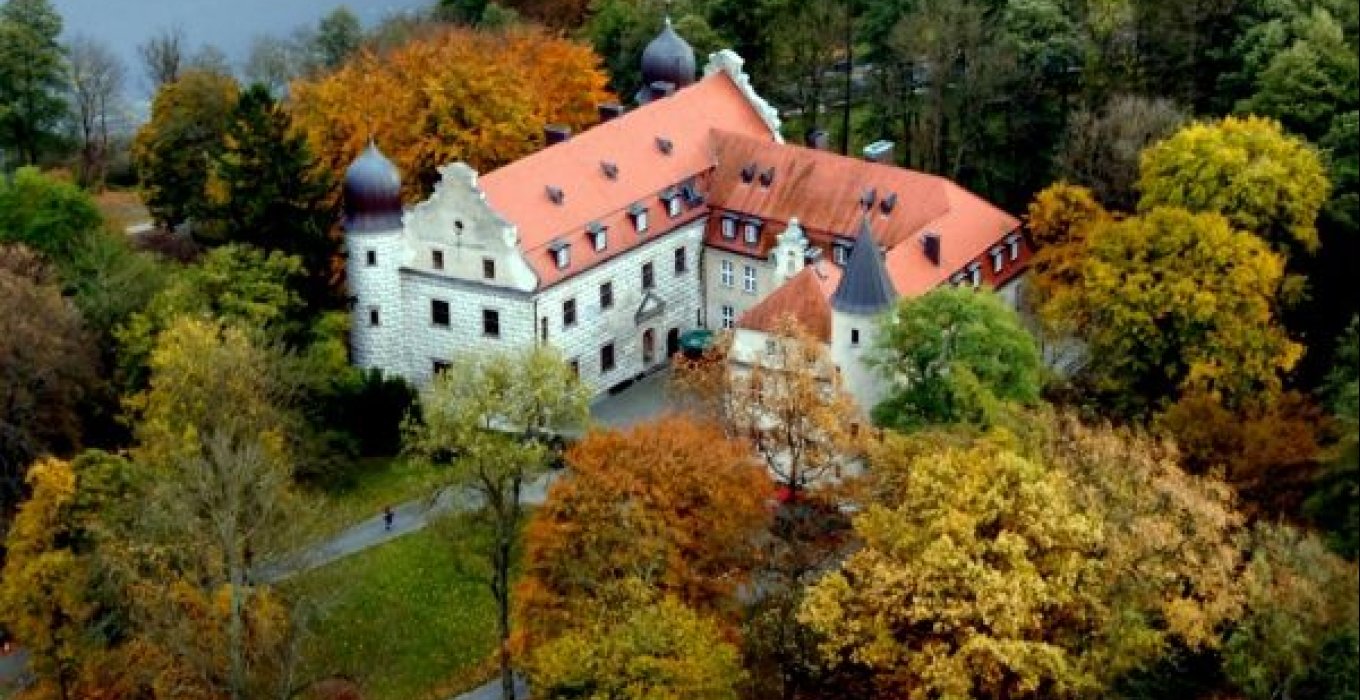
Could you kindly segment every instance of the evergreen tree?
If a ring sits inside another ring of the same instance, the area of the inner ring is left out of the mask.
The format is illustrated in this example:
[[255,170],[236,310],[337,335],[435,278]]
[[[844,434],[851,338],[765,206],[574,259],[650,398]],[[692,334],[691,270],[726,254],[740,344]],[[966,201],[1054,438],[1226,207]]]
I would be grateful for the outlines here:
[[62,98],[66,83],[65,62],[58,38],[62,28],[62,20],[48,0],[8,0],[0,9],[0,148],[14,149],[21,164],[35,164],[42,153],[59,140],[59,126],[67,114],[67,102]]
[[208,214],[199,233],[212,242],[241,242],[299,257],[307,270],[300,294],[313,307],[326,301],[330,262],[335,247],[328,233],[334,217],[331,201],[332,178],[318,166],[303,136],[293,132],[290,116],[264,86],[256,84],[242,93],[227,126],[222,152],[214,159],[209,190]]

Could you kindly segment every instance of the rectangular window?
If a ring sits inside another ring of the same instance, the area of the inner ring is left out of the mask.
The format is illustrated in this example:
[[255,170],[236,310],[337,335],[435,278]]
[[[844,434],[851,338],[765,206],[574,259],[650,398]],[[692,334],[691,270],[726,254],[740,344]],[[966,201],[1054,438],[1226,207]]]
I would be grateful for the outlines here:
[[545,316],[540,318],[540,334],[542,342],[547,342],[549,338],[549,318]]
[[450,308],[447,301],[439,300],[436,299],[431,301],[431,323],[436,326],[447,327],[450,325]]
[[369,307],[369,322],[371,326],[380,326],[380,313],[378,307]]
[[564,329],[572,327],[576,324],[577,319],[576,310],[576,300],[572,298],[563,302],[562,311],[562,320]]
[[750,265],[745,265],[743,277],[743,291],[750,294],[754,294],[757,290],[756,279],[756,269]]
[[482,313],[483,331],[484,336],[494,338],[500,338],[500,333],[499,314],[497,310],[484,309]]
[[1021,238],[1017,235],[1012,235],[1005,240],[1009,247],[1010,260],[1014,261],[1018,260],[1020,249],[1020,244]]
[[482,268],[483,278],[489,280],[495,279],[496,270],[495,267],[495,260],[491,258],[483,258],[482,263]]
[[602,310],[612,309],[613,301],[612,282],[604,282],[599,289],[599,302]]
[[968,271],[971,285],[974,287],[978,287],[981,283],[981,266],[977,263],[973,263],[968,266]]
[[754,246],[758,243],[759,237],[759,227],[757,223],[748,221],[744,225],[744,239],[747,246]]
[[438,376],[451,367],[451,363],[445,360],[439,360],[437,359],[432,361],[432,370],[434,375]]
[[996,247],[990,251],[992,259],[994,273],[998,273],[1003,269],[1005,258],[1005,250],[1001,247]]
[[436,270],[444,270],[444,253],[440,250],[431,250],[431,258],[432,268]]
[[653,263],[647,262],[642,267],[642,288],[645,290],[650,290],[654,288],[654,268]]
[[569,361],[569,366],[572,373],[575,377],[580,378],[580,363],[579,359],[574,358]]
[[734,218],[726,217],[721,220],[722,234],[723,238],[731,240],[736,238],[736,222]]
[[593,244],[595,252],[603,252],[607,247],[607,232],[602,228],[593,234]]
[[730,329],[734,327],[735,323],[735,311],[733,306],[729,305],[723,305],[720,310],[721,320],[721,329]]
[[682,199],[676,194],[667,200],[667,207],[669,216],[673,218],[681,215],[682,211]]
[[675,249],[674,254],[674,273],[677,275],[681,275],[687,272],[687,264],[686,251],[684,247]]
[[860,333],[858,329],[851,329],[850,339],[850,343],[852,347],[857,347],[860,343]]
[[734,265],[732,261],[728,260],[722,260],[720,266],[720,276],[722,286],[729,287],[733,287],[735,283],[734,280]]
[[371,248],[366,251],[366,262],[367,266],[377,266],[377,252]]
[[565,245],[557,248],[554,252],[556,264],[559,269],[564,269],[568,267],[570,263],[570,247]]
[[615,350],[613,342],[603,346],[600,351],[601,365],[601,373],[607,373],[613,371],[615,367]]
[[648,210],[646,206],[640,203],[632,205],[629,209],[629,213],[631,216],[637,233],[641,234],[645,233],[648,227]]

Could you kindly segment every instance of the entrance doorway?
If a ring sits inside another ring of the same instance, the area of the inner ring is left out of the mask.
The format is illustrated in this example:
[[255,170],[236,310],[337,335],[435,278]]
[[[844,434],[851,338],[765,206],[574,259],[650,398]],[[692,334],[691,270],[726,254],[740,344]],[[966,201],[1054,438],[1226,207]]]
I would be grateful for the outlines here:
[[644,368],[649,368],[655,361],[655,333],[654,329],[649,328],[644,331],[642,338],[643,362]]
[[671,328],[668,332],[667,337],[666,350],[668,359],[672,357],[680,351],[680,334],[678,328]]

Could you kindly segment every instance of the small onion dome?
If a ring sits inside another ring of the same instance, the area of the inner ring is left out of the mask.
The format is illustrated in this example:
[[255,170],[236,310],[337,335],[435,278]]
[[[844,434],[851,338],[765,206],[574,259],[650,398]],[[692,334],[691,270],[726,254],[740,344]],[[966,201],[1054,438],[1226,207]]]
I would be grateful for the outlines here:
[[403,209],[401,198],[401,183],[399,171],[393,163],[383,155],[371,139],[368,146],[350,165],[346,172],[344,184],[345,227],[352,231],[368,231],[385,230],[400,227]]
[[695,82],[696,68],[696,60],[694,51],[688,43],[674,31],[669,17],[666,17],[661,33],[647,45],[642,55],[641,68],[644,89],[658,82],[671,83],[677,90]]

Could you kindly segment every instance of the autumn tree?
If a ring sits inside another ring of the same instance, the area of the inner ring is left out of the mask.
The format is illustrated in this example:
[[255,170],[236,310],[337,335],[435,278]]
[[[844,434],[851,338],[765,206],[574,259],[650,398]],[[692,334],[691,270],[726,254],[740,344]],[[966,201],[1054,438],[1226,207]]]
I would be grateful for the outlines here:
[[[50,280],[35,279],[0,263],[0,304],[11,311],[0,314],[0,397],[0,475],[0,512],[7,516],[18,503],[29,464],[44,453],[68,454],[82,443],[82,413],[99,389],[98,359],[78,313]],[[15,256],[7,253],[4,257],[12,261]]]
[[1315,148],[1302,139],[1285,134],[1278,121],[1250,116],[1243,118],[1228,117],[1218,122],[1191,124],[1143,152],[1138,183],[1140,212],[1163,206],[1174,206],[1194,212],[1220,213],[1238,230],[1256,234],[1287,255],[1294,251],[1313,251],[1318,245],[1316,218],[1331,189],[1321,158]]
[[1116,94],[1097,110],[1080,110],[1072,115],[1063,144],[1058,154],[1060,174],[1067,180],[1090,189],[1100,203],[1109,208],[1125,211],[1133,209],[1139,199],[1135,187],[1138,179],[1140,154],[1147,147],[1170,135],[1188,119],[1186,113],[1166,98],[1152,98],[1128,94]]
[[1189,390],[1211,391],[1230,406],[1258,392],[1277,390],[1281,375],[1297,362],[1302,348],[1288,338],[1275,319],[1284,267],[1283,260],[1256,236],[1233,229],[1227,219],[1212,213],[1194,214],[1178,208],[1156,208],[1140,216],[1102,224],[1090,231],[1082,252],[1084,257],[1071,284],[1055,290],[1039,311],[1051,328],[1075,333],[1086,343],[1090,358],[1084,372],[1093,389],[1123,411],[1137,414]]
[[1035,342],[1014,312],[993,292],[959,288],[940,288],[920,297],[902,299],[881,322],[874,358],[879,373],[888,386],[885,399],[872,409],[876,425],[901,429],[936,423],[970,422],[987,424],[988,414],[998,401],[1032,405],[1039,398],[1041,361]]
[[60,141],[60,128],[69,111],[63,96],[65,85],[65,60],[58,38],[62,30],[62,19],[49,0],[7,0],[0,8],[0,147],[14,150],[21,165],[33,165]]
[[1075,697],[1099,692],[1122,674],[1162,655],[1172,643],[1192,648],[1216,647],[1219,627],[1239,614],[1240,600],[1233,583],[1240,562],[1235,539],[1240,525],[1227,488],[1186,477],[1157,445],[1102,429],[1094,431],[1063,418],[1032,433],[1028,445],[1002,432],[974,439],[946,434],[888,438],[871,453],[870,462],[878,481],[874,501],[854,522],[864,546],[810,589],[800,618],[824,636],[822,648],[829,663],[857,662],[874,669],[881,691],[919,697]]
[[[524,156],[543,144],[543,125],[556,122],[580,130],[597,120],[596,104],[610,101],[597,57],[585,46],[530,30],[515,30],[498,35],[459,28],[444,28],[384,53],[361,52],[333,74],[292,84],[292,115],[327,171],[340,173],[373,137],[404,174],[404,195],[413,199],[428,193],[436,178],[438,166],[462,160],[483,173]],[[418,123],[429,128],[412,129]]]
[[138,132],[133,144],[132,159],[144,192],[145,201],[159,225],[173,227],[207,213],[206,186],[214,157],[221,152],[238,91],[235,81],[227,75],[195,70],[186,72],[173,82],[164,84],[156,93],[151,109],[151,118]]
[[289,619],[287,603],[268,587],[252,579],[256,565],[282,557],[295,547],[308,521],[306,508],[293,492],[290,438],[294,423],[290,385],[281,375],[282,365],[269,349],[255,345],[244,331],[211,321],[182,318],[159,335],[151,362],[151,378],[147,389],[128,401],[136,420],[136,460],[154,475],[143,498],[150,505],[132,537],[147,554],[125,561],[138,629],[153,645],[172,654],[157,671],[163,679],[179,679],[197,692],[218,694],[236,699],[274,694],[287,686]]
[[[1286,697],[1341,697],[1345,695],[1310,695],[1306,690],[1310,680],[1353,691],[1357,683],[1355,642],[1357,631],[1357,588],[1360,584],[1355,566],[1330,553],[1319,539],[1286,525],[1259,524],[1253,532],[1252,553],[1243,578],[1248,613],[1229,635],[1223,649],[1225,674],[1252,700]],[[1344,676],[1337,678],[1309,679],[1314,669],[1322,663],[1327,645],[1338,638],[1349,647],[1350,666],[1334,670]]]
[[1027,209],[1026,224],[1031,239],[1038,248],[1030,262],[1031,272],[1023,300],[1029,306],[1036,309],[1055,293],[1076,283],[1086,259],[1086,246],[1091,232],[1096,226],[1108,223],[1112,218],[1110,212],[1098,202],[1090,189],[1061,181],[1037,193]]
[[724,437],[719,428],[690,418],[669,417],[621,431],[592,431],[565,454],[570,476],[555,483],[527,529],[522,580],[517,590],[520,613],[531,632],[545,639],[568,628],[608,602],[610,593],[626,581],[638,581],[702,612],[731,613],[737,586],[748,582],[756,564],[757,540],[768,525],[770,480],[746,444]]
[[435,377],[420,395],[420,419],[409,426],[405,449],[441,465],[447,463],[450,484],[476,492],[482,506],[476,515],[491,532],[489,547],[482,553],[491,565],[487,583],[495,599],[498,612],[499,659],[503,698],[515,697],[511,667],[511,567],[519,555],[519,530],[527,514],[521,496],[526,483],[544,474],[549,467],[549,439],[556,430],[581,428],[587,419],[588,390],[551,346],[539,345],[513,353],[482,356],[463,356]]
[[718,626],[671,597],[661,601],[610,613],[603,620],[565,634],[535,651],[527,663],[528,679],[536,695],[547,699],[588,698],[609,698],[613,700],[645,700],[659,698],[692,698],[696,700],[736,700],[744,676],[736,649],[724,639]]

